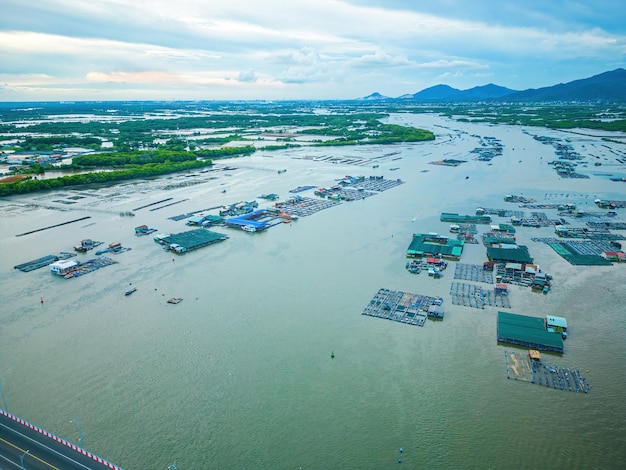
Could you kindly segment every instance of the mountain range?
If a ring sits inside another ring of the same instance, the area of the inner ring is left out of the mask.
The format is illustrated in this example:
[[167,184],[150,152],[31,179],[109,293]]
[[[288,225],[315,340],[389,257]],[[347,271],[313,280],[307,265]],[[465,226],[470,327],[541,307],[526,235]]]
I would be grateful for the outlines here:
[[519,91],[492,84],[474,87],[466,90],[461,90],[442,84],[436,85],[422,90],[416,93],[403,95],[395,98],[384,96],[377,92],[360,99],[365,100],[391,100],[398,101],[403,100],[421,102],[467,102],[486,101],[509,102],[551,102],[570,101],[587,102],[591,101],[626,102],[626,69],[620,68],[615,70],[606,72],[587,78],[541,88]]

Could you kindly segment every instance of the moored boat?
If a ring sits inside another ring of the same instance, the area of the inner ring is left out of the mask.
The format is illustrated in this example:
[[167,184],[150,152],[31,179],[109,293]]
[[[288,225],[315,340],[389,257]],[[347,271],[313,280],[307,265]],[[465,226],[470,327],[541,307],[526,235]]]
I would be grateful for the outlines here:
[[171,297],[173,298],[168,299],[167,303],[173,304],[177,304],[181,302],[184,299],[176,297]]
[[134,293],[135,291],[136,293],[137,288],[133,287],[133,288],[126,290],[125,295],[128,296]]

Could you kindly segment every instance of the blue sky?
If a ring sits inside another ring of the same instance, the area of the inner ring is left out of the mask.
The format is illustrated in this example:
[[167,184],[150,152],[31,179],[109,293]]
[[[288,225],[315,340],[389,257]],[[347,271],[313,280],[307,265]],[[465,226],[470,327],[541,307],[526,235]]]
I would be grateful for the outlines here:
[[379,0],[209,0],[0,0],[0,101],[112,100],[350,99],[376,92],[395,97],[442,83],[461,89],[492,83],[519,90],[547,86],[586,77],[625,66],[626,50],[626,2],[619,0],[567,1],[561,0],[432,0],[428,1]]

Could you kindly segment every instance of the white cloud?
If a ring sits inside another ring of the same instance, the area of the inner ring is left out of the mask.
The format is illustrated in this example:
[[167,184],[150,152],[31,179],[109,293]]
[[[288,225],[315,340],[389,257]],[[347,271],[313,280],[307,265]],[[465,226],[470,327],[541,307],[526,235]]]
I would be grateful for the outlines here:
[[[122,0],[87,2],[80,0],[48,0],[27,5],[20,0],[3,0],[3,14],[0,20],[0,72],[7,84],[65,86],[69,89],[100,87],[107,91],[124,85],[186,92],[213,87],[216,93],[242,93],[259,98],[270,90],[304,98],[347,97],[380,89],[382,84],[390,88],[385,94],[394,95],[416,91],[446,77],[455,80],[451,85],[463,88],[478,85],[482,75],[470,72],[487,71],[496,83],[513,87],[506,78],[535,87],[539,72],[529,70],[529,64],[541,63],[544,82],[561,82],[564,62],[581,78],[589,75],[585,70],[600,72],[625,63],[626,35],[583,23],[555,25],[547,7],[540,9],[539,2],[531,1],[532,7],[521,5],[491,9],[491,4],[476,2],[476,10],[490,13],[450,17],[440,5],[430,6],[428,12],[414,2],[316,0],[312,2],[277,0],[254,2],[246,0],[214,0],[210,2],[153,0],[149,2]],[[525,21],[514,23],[509,12],[526,10]],[[495,22],[494,11],[502,13]],[[231,94],[221,98],[239,98]]]
[[240,72],[238,76],[238,81],[243,82],[256,82],[258,78],[255,73],[254,70],[250,69],[249,70]]

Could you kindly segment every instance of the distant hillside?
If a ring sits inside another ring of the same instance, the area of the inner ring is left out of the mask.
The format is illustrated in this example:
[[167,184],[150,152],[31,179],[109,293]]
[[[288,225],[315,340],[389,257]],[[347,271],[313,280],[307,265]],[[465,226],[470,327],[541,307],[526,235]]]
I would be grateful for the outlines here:
[[419,92],[412,95],[414,100],[423,101],[439,101],[456,100],[458,96],[462,93],[461,90],[456,89],[451,87],[447,85],[440,84],[432,87],[427,88]]
[[504,101],[529,102],[579,101],[603,101],[626,102],[626,70],[622,68],[607,72],[587,78],[543,88],[524,90],[504,97]]
[[462,99],[467,101],[480,100],[484,100],[503,97],[503,96],[507,96],[513,93],[516,93],[516,90],[511,89],[493,84],[487,84],[489,85],[479,86],[466,90],[462,92]]
[[381,93],[375,92],[365,97],[361,98],[363,100],[386,100],[390,99],[390,97],[379,94]]
[[626,69],[620,68],[615,70],[607,72],[587,78],[548,87],[518,91],[493,84],[479,86],[466,90],[460,90],[444,84],[435,85],[413,94],[406,94],[396,98],[389,98],[378,93],[374,93],[362,99],[369,100],[377,99],[428,102],[465,102],[488,101],[525,102],[593,101],[626,102]]

